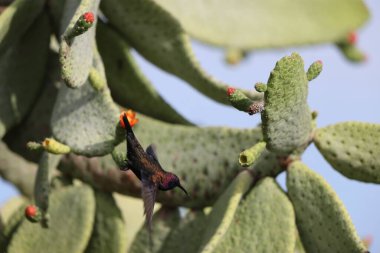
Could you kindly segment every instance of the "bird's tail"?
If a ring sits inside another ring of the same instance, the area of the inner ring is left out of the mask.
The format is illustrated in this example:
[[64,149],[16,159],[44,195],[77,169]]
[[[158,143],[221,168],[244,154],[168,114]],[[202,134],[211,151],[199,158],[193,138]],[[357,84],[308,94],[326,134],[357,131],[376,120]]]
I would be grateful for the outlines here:
[[153,240],[152,236],[153,237],[152,233],[152,229],[150,229],[148,228],[149,243],[150,252],[153,252]]

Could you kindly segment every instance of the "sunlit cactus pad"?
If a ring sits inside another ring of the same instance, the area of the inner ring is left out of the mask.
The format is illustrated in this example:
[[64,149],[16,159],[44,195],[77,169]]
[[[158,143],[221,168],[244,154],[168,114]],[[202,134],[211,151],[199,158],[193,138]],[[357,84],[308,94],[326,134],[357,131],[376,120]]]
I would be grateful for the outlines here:
[[367,182],[380,183],[380,125],[360,122],[345,122],[322,128],[317,130],[314,139],[315,144],[326,160],[338,171],[349,178]]
[[222,241],[225,234],[227,233],[228,229],[233,221],[233,218],[239,206],[239,204],[243,196],[248,190],[253,181],[253,179],[248,171],[246,171],[241,173],[236,177],[225,191],[219,198],[213,207],[212,211],[209,215],[209,219],[205,230],[203,234],[203,242],[200,248],[203,252],[213,252],[218,246]]
[[293,207],[287,196],[277,184],[274,179],[269,177],[261,180],[257,184],[242,201],[232,220],[231,224],[214,252],[255,252],[259,253],[270,252],[294,253],[296,235],[295,216]]
[[193,0],[191,5],[185,0],[170,0],[160,1],[156,0],[156,2],[170,12],[173,16],[179,20],[186,31],[197,39],[216,45],[247,50],[266,47],[283,47],[296,44],[304,44],[324,42],[329,40],[336,41],[349,30],[353,30],[367,20],[369,16],[369,12],[365,5],[359,0],[337,0],[301,1],[287,0],[283,1],[271,0],[261,1],[241,0],[237,3],[233,0],[223,0],[213,1]]
[[107,89],[100,92],[96,91],[87,81],[85,85],[77,89],[66,88],[65,86],[60,89],[56,103],[54,108],[51,122],[53,135],[59,141],[67,145],[76,153],[89,156],[95,156],[104,155],[112,151],[116,143],[115,138],[118,115],[118,110],[111,98]]
[[59,189],[51,194],[51,208],[49,209],[50,217],[50,229],[42,228],[39,224],[31,223],[25,219],[17,230],[10,243],[8,250],[9,253],[31,252],[48,253],[54,252],[57,253],[82,253],[85,249],[89,240],[93,226],[95,211],[95,201],[92,188],[86,186],[74,186],[63,189]]
[[1,211],[1,220],[3,227],[0,226],[0,251],[5,252],[11,239],[18,227],[22,222],[25,219],[24,212],[26,206],[25,199],[21,198],[16,198],[9,201],[4,205],[2,206]]
[[304,64],[302,59],[297,53],[293,53],[291,56],[285,57],[278,61],[268,80],[267,89],[265,93],[265,109],[262,113],[263,131],[264,139],[267,143],[267,148],[272,151],[279,154],[286,154],[307,143],[311,133],[311,114],[307,102],[308,86],[308,82],[304,68]]
[[85,253],[125,253],[127,244],[126,239],[126,232],[124,227],[125,225],[121,212],[118,207],[111,193],[107,193],[99,191],[95,191],[96,208],[94,225],[92,233],[91,238],[86,249]]
[[358,253],[363,253],[367,250],[357,234],[350,218],[343,204],[331,187],[323,178],[311,170],[301,162],[298,161],[291,164],[288,169],[287,178],[287,184],[288,194],[293,204],[295,210],[297,226],[302,240],[303,245],[307,252],[332,252],[343,253],[347,252]]

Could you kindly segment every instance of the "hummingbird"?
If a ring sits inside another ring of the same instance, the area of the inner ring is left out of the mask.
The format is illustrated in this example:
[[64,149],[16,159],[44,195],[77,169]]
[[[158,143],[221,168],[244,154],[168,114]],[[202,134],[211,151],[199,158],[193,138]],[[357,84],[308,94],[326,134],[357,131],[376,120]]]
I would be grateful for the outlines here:
[[157,190],[166,191],[178,187],[188,196],[187,191],[182,186],[178,177],[173,173],[165,171],[159,163],[156,153],[156,147],[152,144],[147,147],[145,152],[134,133],[127,117],[127,113],[123,112],[120,118],[120,123],[126,131],[127,151],[127,158],[125,161],[125,165],[120,169],[125,171],[131,169],[134,174],[139,178],[142,183],[142,197],[144,204],[144,213],[146,216],[146,222],[150,236],[151,236],[152,226],[152,218],[157,191]]

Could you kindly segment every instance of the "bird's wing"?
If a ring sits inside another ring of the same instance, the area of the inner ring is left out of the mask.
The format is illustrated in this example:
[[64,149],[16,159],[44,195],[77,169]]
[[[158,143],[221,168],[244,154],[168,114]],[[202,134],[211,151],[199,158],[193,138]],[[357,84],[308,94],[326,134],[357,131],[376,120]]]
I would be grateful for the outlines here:
[[150,145],[146,148],[146,152],[154,161],[158,162],[158,158],[156,152],[156,145],[152,144]]
[[154,183],[149,180],[149,176],[147,172],[143,171],[141,171],[142,191],[142,196],[144,204],[144,213],[146,216],[146,222],[149,232],[150,234],[152,230],[152,218],[157,191],[157,187]]

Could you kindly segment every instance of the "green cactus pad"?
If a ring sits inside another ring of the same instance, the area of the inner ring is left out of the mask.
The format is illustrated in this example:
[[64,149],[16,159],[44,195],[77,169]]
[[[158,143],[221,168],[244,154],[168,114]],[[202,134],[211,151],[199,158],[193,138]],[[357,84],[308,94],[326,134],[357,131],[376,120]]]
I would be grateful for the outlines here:
[[273,178],[264,178],[259,182],[242,202],[236,212],[228,230],[214,252],[256,252],[254,253],[269,252],[294,253],[296,238],[296,233],[295,216],[292,204],[284,193],[277,184]]
[[61,22],[61,30],[64,31],[62,40],[60,46],[60,61],[62,65],[62,78],[69,87],[76,88],[84,85],[88,77],[93,61],[93,49],[95,42],[95,28],[97,20],[95,17],[94,26],[95,27],[89,29],[88,31],[81,35],[72,38],[67,38],[71,32],[75,24],[81,15],[89,11],[93,12],[96,17],[100,0],[83,0],[79,1],[66,1],[63,16]]
[[148,230],[145,224],[141,227],[140,231],[136,234],[135,238],[129,249],[129,252],[138,253],[154,253],[159,252],[160,248],[164,244],[165,240],[172,230],[177,227],[180,221],[180,213],[178,208],[161,207],[153,216],[152,225],[153,230],[152,233],[152,249],[150,246]]
[[0,176],[5,179],[13,183],[18,189],[22,195],[30,197],[33,195],[33,190],[36,172],[37,170],[37,165],[33,163],[26,160],[22,157],[8,149],[8,147],[0,140]]
[[178,252],[185,253],[192,253],[197,252],[200,246],[200,242],[202,239],[202,235],[207,226],[208,217],[203,210],[199,210],[195,211],[190,210],[186,215],[181,221],[176,228],[172,229],[170,233],[167,237],[159,252],[160,253],[174,253]]
[[240,153],[239,158],[239,162],[241,166],[246,167],[251,166],[261,155],[265,149],[266,142],[258,142],[258,143],[251,147],[252,148],[247,149]]
[[[28,160],[35,162],[39,162],[42,152],[30,152],[30,150],[25,149],[25,143],[32,141],[40,142],[44,140],[45,137],[53,135],[51,132],[50,121],[55,101],[56,100],[61,81],[59,68],[58,55],[55,53],[50,52],[48,61],[47,76],[46,81],[43,86],[34,106],[26,116],[21,125],[16,126],[9,131],[5,137],[4,140],[10,148],[12,150],[21,155]],[[39,148],[42,147],[38,142]]]
[[[201,68],[194,57],[189,39],[182,29],[178,21],[172,17],[169,13],[160,7],[156,2],[147,0],[127,0],[123,1],[115,0],[108,0],[101,3],[102,10],[107,17],[110,23],[115,26],[134,48],[142,55],[157,66],[166,71],[177,76],[186,81],[199,91],[210,98],[220,103],[229,104],[225,92],[228,87],[224,84],[216,81],[205,73]],[[248,92],[251,96],[257,98],[262,96]]]
[[32,252],[47,253],[55,252],[56,253],[82,253],[85,249],[90,238],[94,222],[95,208],[95,201],[93,191],[87,186],[72,186],[55,191],[51,194],[49,211],[50,215],[50,226],[48,230],[26,220],[24,220],[12,238],[8,249],[8,253]]
[[167,122],[189,125],[192,124],[172,108],[159,94],[139,69],[130,52],[130,47],[126,42],[119,34],[103,23],[99,21],[97,28],[97,41],[99,49],[105,64],[107,77],[112,96],[116,102],[125,107],[130,108],[147,115]]
[[318,129],[317,130],[314,139],[316,146],[324,157],[332,166],[335,169],[345,176],[349,178],[366,182],[380,183],[380,125],[360,122],[345,122]]
[[115,130],[117,125],[119,113],[110,96],[107,86],[100,92],[96,91],[87,81],[85,85],[77,89],[71,89],[66,87],[62,87],[59,92],[58,97],[53,112],[51,123],[53,135],[59,141],[69,146],[74,153],[89,156],[99,156],[111,153],[116,143],[115,138]]
[[285,57],[278,61],[274,69],[271,73],[268,81],[267,90],[265,93],[265,109],[261,115],[263,126],[264,139],[267,143],[267,149],[278,154],[288,154],[307,143],[310,137],[311,131],[311,114],[307,105],[308,83],[302,58],[297,53],[293,53],[291,56]]
[[279,2],[275,0],[259,1],[241,0],[238,4],[232,0],[207,1],[195,0],[189,5],[186,0],[155,1],[179,20],[184,28],[189,34],[202,41],[220,46],[244,49],[250,49],[274,47],[283,47],[304,44],[331,42],[337,41],[349,31],[355,30],[368,19],[369,13],[362,0],[341,0],[299,1],[289,0]]
[[307,252],[335,252],[339,253],[352,252],[362,253],[366,251],[365,247],[361,241],[343,204],[331,187],[322,177],[311,170],[300,161],[296,161],[289,166],[287,172],[287,184],[288,194],[293,204],[296,215],[296,221],[303,245]]
[[89,243],[86,249],[85,253],[126,253],[126,232],[124,228],[124,221],[121,212],[118,207],[111,193],[107,193],[98,191],[95,191],[96,207],[95,222],[91,238]]
[[[5,225],[1,230],[0,228],[0,251],[2,252],[6,252],[9,243],[12,237],[23,220],[25,219],[24,212],[26,206],[26,202],[25,199],[21,199],[21,203],[19,201],[20,199],[17,199],[17,203],[14,198],[12,201],[8,203],[3,207],[1,209],[1,215],[5,211],[9,211],[3,209],[11,209],[11,211],[13,211],[7,219]],[[16,208],[13,206],[15,204]]]
[[48,53],[49,37],[49,25],[47,15],[43,15],[38,18],[18,42],[13,44],[0,58],[0,139],[8,129],[21,121],[29,110],[39,92],[43,82]]
[[202,253],[213,252],[224,239],[224,237],[233,221],[234,216],[239,206],[239,204],[243,196],[249,189],[253,182],[253,179],[251,175],[248,171],[243,171],[236,177],[225,191],[219,198],[216,203],[215,203],[211,212],[208,216],[208,222],[207,227],[204,232],[203,241],[200,248]]
[[13,46],[21,38],[36,19],[40,13],[44,5],[45,1],[43,0],[35,0],[31,1],[27,0],[15,0],[1,13],[0,18],[0,55],[3,55],[8,48]]
[[323,65],[322,61],[318,60],[311,64],[308,69],[306,75],[307,73],[307,77],[308,81],[310,81],[318,77],[322,70],[323,66]]
[[46,227],[48,222],[45,218],[49,205],[49,201],[50,185],[53,172],[56,168],[60,160],[61,155],[54,155],[45,151],[42,155],[38,168],[36,176],[34,191],[34,197],[36,204],[41,210],[43,213],[43,218],[42,224]]
[[[49,12],[51,15],[51,24],[53,29],[52,29],[54,33],[57,38],[61,38],[60,37],[64,31],[63,29],[64,29],[67,27],[61,28],[61,24],[63,13],[65,8],[66,0],[65,1],[57,0],[59,1],[55,0],[54,1],[50,1],[48,4],[49,8]],[[67,19],[66,22],[69,22]]]

